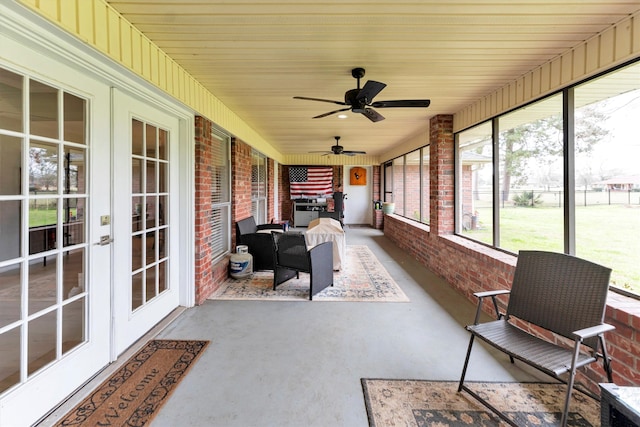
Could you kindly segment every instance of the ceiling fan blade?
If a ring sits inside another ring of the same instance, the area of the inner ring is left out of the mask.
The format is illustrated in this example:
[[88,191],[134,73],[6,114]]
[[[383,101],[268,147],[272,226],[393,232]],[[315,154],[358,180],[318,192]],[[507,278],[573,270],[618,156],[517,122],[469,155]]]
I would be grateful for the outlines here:
[[292,98],[296,99],[325,102],[332,103],[339,105],[349,105],[344,102],[340,101],[330,100],[317,98],[305,97],[295,96]]
[[427,108],[430,104],[430,100],[425,99],[423,100],[402,100],[382,101],[378,101],[371,104],[372,107],[377,108],[384,108],[407,107],[422,107]]
[[386,86],[386,84],[380,82],[369,80],[359,92],[356,98],[358,100],[365,100],[367,104],[371,102],[375,96],[383,90]]
[[350,110],[350,108],[346,108],[342,109],[336,110],[329,112],[313,117],[314,119],[318,118],[322,118],[339,112],[346,111]]
[[366,152],[362,151],[344,151],[340,154],[342,154],[350,156],[354,156],[360,154],[366,154]]
[[365,108],[362,114],[373,122],[377,122],[385,119],[386,118],[374,110],[370,108]]

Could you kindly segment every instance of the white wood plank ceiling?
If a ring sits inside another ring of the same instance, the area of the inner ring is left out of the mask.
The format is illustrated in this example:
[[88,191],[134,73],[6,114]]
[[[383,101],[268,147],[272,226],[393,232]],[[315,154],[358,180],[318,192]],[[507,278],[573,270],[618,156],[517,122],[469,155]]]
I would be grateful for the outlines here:
[[[360,150],[379,156],[424,130],[433,115],[453,113],[595,35],[640,9],[640,0],[409,0],[405,1],[377,0],[110,0],[110,4],[258,132],[282,154],[298,154],[327,149],[335,142],[334,135],[340,135],[345,150]],[[342,107],[335,104],[292,99],[301,96],[344,101],[344,92],[357,86],[350,70],[356,66],[367,69],[362,85],[368,80],[383,82],[388,85],[373,101],[430,98],[429,108],[376,109],[387,119],[374,124],[362,115],[347,111],[347,119],[339,119],[336,114],[318,120],[311,117]]]

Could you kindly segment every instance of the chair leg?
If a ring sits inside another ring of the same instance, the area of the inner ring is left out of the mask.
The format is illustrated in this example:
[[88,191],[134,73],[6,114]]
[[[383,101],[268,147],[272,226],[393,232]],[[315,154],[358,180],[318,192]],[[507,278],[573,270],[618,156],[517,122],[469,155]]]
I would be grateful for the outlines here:
[[603,362],[603,367],[607,375],[608,381],[609,383],[613,383],[611,360],[608,354],[605,340],[603,335],[599,335],[599,339],[602,350]]
[[569,372],[569,377],[567,383],[567,390],[565,402],[562,415],[561,423],[561,427],[566,427],[568,420],[568,415],[571,397],[575,380],[576,370],[577,363],[581,344],[580,340],[575,340],[574,353],[572,359],[571,368]]
[[458,392],[462,391],[464,380],[466,373],[470,357],[475,335],[471,334],[471,335],[466,356],[458,388]]

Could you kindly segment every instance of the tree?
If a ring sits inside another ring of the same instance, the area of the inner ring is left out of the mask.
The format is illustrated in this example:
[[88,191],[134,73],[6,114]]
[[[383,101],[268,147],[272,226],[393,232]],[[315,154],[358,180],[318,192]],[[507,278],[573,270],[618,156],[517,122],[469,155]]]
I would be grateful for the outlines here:
[[33,146],[29,150],[29,163],[30,187],[34,187],[38,190],[40,190],[44,187],[45,191],[49,191],[50,187],[57,185],[57,153],[51,149]]
[[[562,158],[563,150],[563,122],[560,114],[545,117],[510,128],[500,133],[500,156],[502,160],[502,201],[509,201],[511,185],[523,185],[527,183],[532,172],[539,171],[541,166],[553,163]],[[577,110],[575,114],[575,153],[589,153],[595,144],[607,136],[609,132],[603,125],[607,117],[600,106],[591,105]]]

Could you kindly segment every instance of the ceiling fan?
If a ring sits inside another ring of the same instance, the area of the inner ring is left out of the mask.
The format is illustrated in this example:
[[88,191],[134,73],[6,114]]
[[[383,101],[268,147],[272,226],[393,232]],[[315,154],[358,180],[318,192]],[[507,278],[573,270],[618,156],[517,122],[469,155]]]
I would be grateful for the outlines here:
[[370,80],[365,83],[364,87],[360,88],[360,80],[365,74],[365,68],[354,68],[351,72],[352,76],[357,79],[357,88],[349,90],[344,94],[345,102],[316,98],[295,96],[294,99],[298,99],[325,102],[348,106],[349,107],[328,112],[312,118],[320,118],[344,111],[350,110],[355,113],[360,113],[374,122],[378,122],[386,118],[372,108],[420,107],[427,108],[430,104],[430,99],[414,100],[403,100],[381,101],[372,102],[374,97],[386,87],[386,84]]
[[323,155],[328,155],[332,154],[337,155],[343,154],[342,155],[354,156],[358,154],[366,154],[366,151],[354,151],[344,150],[343,146],[339,145],[340,136],[335,136],[336,144],[331,147],[331,151],[312,151],[309,153],[323,153]]

